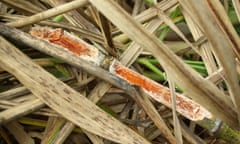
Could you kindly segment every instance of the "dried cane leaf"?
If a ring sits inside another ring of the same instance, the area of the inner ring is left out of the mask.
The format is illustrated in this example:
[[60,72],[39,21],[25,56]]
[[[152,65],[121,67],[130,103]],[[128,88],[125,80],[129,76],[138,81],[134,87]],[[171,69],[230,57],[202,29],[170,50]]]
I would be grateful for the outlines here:
[[10,122],[4,126],[9,130],[7,131],[10,131],[13,136],[14,134],[14,136],[18,142],[18,143],[25,144],[34,144],[34,142],[32,138],[27,133],[24,129],[23,126],[21,126],[17,121],[14,121]]
[[239,0],[232,0],[233,5],[236,11],[237,17],[238,17],[238,21],[240,21],[240,4]]
[[[39,66],[35,64],[12,45],[2,38],[0,40],[2,44],[0,51],[1,58],[0,59],[2,67],[15,75],[20,81],[46,104],[64,117],[81,127],[90,131],[107,139],[125,144],[142,143],[150,143],[135,132],[107,114],[99,108],[77,92],[45,71]],[[31,67],[31,70],[28,68]]]
[[[91,3],[96,6],[98,10],[102,12],[106,17],[127,34],[134,40],[139,44],[148,50],[151,51],[153,55],[157,58],[162,65],[171,75],[176,83],[192,98],[213,113],[217,117],[219,117],[231,125],[236,125],[236,118],[234,112],[231,107],[227,108],[223,108],[217,104],[209,97],[223,95],[223,93],[215,86],[210,82],[205,80],[196,72],[188,66],[182,62],[179,58],[170,51],[169,51],[167,47],[155,37],[152,36],[142,28],[142,26],[135,21],[121,8],[114,1],[94,0],[90,0]],[[121,23],[118,22],[121,21]]]
[[[41,100],[37,99],[32,99],[34,100],[30,100],[19,105],[13,107],[4,111],[0,112],[0,123],[5,123],[19,117],[32,112],[44,106],[44,104]],[[31,107],[31,109],[28,108]]]
[[12,22],[8,23],[7,25],[15,27],[21,27],[26,25],[35,23],[48,18],[54,16],[58,15],[71,10],[82,6],[86,4],[87,4],[88,1],[86,0],[77,0],[75,1],[70,2],[66,4],[64,4],[59,6],[45,11],[29,17],[30,18],[25,18]]
[[7,0],[0,0],[0,1],[9,5],[15,8],[26,11],[26,12],[34,14],[35,13],[41,12],[43,9],[40,8],[33,4],[29,1],[22,0],[18,1],[20,0],[9,0],[11,1]]
[[176,140],[179,144],[183,144],[183,142],[181,128],[179,120],[177,116],[176,109],[176,100],[177,102],[176,97],[175,86],[172,80],[171,81],[171,76],[168,76],[168,80],[170,88],[172,102],[173,116],[174,132]]
[[[234,50],[238,47],[239,47],[240,42],[239,38],[236,38],[236,32],[232,32],[234,31],[225,13],[223,8],[219,2],[214,0],[207,2],[209,1],[201,1],[197,3],[194,1],[188,1],[180,0],[180,2],[183,1],[183,3],[181,4],[187,3],[191,6],[194,12],[192,13],[196,16],[194,18],[202,27],[202,29],[205,33],[213,47],[213,51],[218,61],[223,68],[224,73],[226,73],[225,78],[227,83],[231,98],[237,113],[238,113],[238,119],[240,122],[240,96],[239,98],[240,92],[237,75],[236,68],[236,64],[233,51]],[[220,11],[222,16],[219,16]]]

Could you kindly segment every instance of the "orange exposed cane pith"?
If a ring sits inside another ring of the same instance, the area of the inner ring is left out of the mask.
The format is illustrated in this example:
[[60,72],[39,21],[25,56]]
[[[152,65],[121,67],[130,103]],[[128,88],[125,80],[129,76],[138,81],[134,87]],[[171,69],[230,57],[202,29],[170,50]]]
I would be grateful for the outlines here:
[[[31,35],[40,38],[57,45],[78,56],[85,59],[85,60],[95,62],[99,66],[101,61],[103,60],[105,56],[95,48],[79,38],[75,36],[60,29],[42,28],[36,27],[30,31]],[[161,85],[152,80],[141,75],[120,64],[120,63],[113,59],[111,67],[109,67],[109,71],[119,77],[125,80],[131,84],[136,85],[140,87],[150,96],[157,101],[171,108],[172,106],[170,90],[168,88]],[[193,121],[201,120],[205,118],[211,118],[212,116],[210,112],[203,107],[197,103],[186,97],[180,94],[176,94],[176,109],[179,113]]]
[[[147,93],[153,98],[169,107],[171,107],[171,96],[170,91],[168,88],[161,85],[143,76],[138,73],[131,70],[116,62],[113,66],[112,71],[117,75],[134,85],[136,85],[144,89],[146,93]],[[176,94],[176,103],[177,111],[182,114],[188,118],[192,120],[200,120],[204,118],[205,117],[210,118],[211,114],[204,108],[200,105],[180,94]]]
[[67,35],[64,34],[62,29],[57,29],[50,31],[46,29],[42,29],[36,30],[36,29],[31,31],[31,35],[44,39],[48,40],[48,41],[57,45],[59,45],[78,55],[85,54],[86,54],[90,51],[89,50],[84,43],[80,43],[76,40],[72,38]]

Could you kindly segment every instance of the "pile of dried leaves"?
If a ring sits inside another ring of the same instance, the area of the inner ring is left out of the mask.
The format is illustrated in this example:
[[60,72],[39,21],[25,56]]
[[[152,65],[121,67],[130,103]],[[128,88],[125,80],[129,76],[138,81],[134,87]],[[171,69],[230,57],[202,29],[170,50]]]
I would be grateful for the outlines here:
[[37,143],[47,144],[51,143],[82,144],[108,144],[112,143],[133,144],[160,144],[164,143],[179,144],[212,144],[227,143],[236,144],[240,143],[240,89],[239,85],[240,67],[240,41],[239,36],[240,4],[239,0],[115,0],[31,0],[0,0],[0,140],[1,144],[23,143],[30,144]]

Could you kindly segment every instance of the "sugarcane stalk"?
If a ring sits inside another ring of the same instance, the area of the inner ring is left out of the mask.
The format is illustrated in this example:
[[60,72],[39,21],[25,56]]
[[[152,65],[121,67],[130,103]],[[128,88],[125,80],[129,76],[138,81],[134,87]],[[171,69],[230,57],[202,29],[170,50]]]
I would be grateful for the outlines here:
[[[34,27],[30,32],[30,34],[37,37],[57,45],[78,56],[86,60],[87,61],[92,62],[100,67],[102,60],[103,62],[106,56],[99,51],[99,50],[77,37],[61,29],[53,29],[46,27]],[[107,69],[112,73],[125,80],[131,84],[139,86],[144,89],[145,92],[154,99],[170,108],[171,108],[171,100],[170,91],[168,88],[161,85],[135,72],[124,66],[114,59],[110,59],[110,64]],[[200,105],[188,98],[180,94],[176,94],[177,106],[177,111],[184,116],[189,119],[195,121],[201,120],[205,118],[211,118],[212,116],[210,112]]]

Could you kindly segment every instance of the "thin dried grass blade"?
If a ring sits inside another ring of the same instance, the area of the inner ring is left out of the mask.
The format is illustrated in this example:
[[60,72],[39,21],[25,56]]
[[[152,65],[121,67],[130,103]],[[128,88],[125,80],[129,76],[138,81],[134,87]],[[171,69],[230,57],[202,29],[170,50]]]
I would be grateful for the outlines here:
[[179,120],[177,116],[176,110],[177,102],[177,98],[176,94],[177,95],[175,91],[175,86],[173,82],[172,80],[171,82],[171,79],[168,75],[168,79],[170,90],[172,105],[173,113],[173,117],[174,131],[175,137],[176,139],[179,144],[183,144],[182,134],[181,130],[181,126]]
[[[22,116],[26,114],[30,113],[39,109],[44,106],[44,104],[41,100],[37,99],[33,99],[13,107],[6,110],[0,112],[0,124],[2,123],[6,123],[12,120]],[[32,107],[31,108],[31,109],[28,108]]]
[[109,20],[108,22],[108,18],[107,20],[104,15],[103,15],[99,12],[97,12],[99,24],[100,24],[101,31],[104,39],[105,45],[106,45],[105,48],[106,49],[108,53],[115,57],[118,57],[117,51],[114,46],[113,43],[111,31],[111,26]]
[[33,138],[30,137],[30,135],[27,135],[29,134],[25,131],[23,126],[21,125],[16,121],[12,121],[5,125],[5,128],[8,129],[9,132],[14,136],[18,143],[21,143],[34,144],[34,142]]
[[[200,49],[199,51],[202,58],[209,74],[210,74],[217,70],[216,64],[211,50],[212,50],[211,45],[210,46],[209,42],[204,42],[206,43],[202,43],[199,47],[200,47]],[[184,17],[192,34],[195,41],[199,40],[200,38],[204,36],[203,33],[197,25],[192,19],[186,12],[184,8],[182,11],[182,12],[184,15]]]
[[143,108],[147,113],[148,115],[154,123],[168,140],[171,144],[173,144],[177,143],[176,139],[174,137],[164,121],[157,111],[152,103],[146,94],[146,92],[141,87],[137,86],[135,86],[138,92],[136,93],[137,97],[137,101],[140,103]]
[[33,4],[29,1],[25,1],[13,0],[8,1],[10,0],[1,0],[1,2],[5,3],[18,9],[23,10],[29,13],[33,13],[31,14],[37,13],[42,11],[44,10],[40,8]]
[[[224,10],[223,6],[221,4],[218,0],[211,0],[213,1],[208,1],[209,6],[214,14],[216,18],[217,23],[221,28],[221,29],[224,33],[227,38],[227,40],[229,40],[232,45],[230,48],[234,51],[237,58],[240,59],[240,41],[239,36],[235,30],[226,13]],[[239,1],[238,2],[239,4]]]
[[[99,33],[99,32],[98,28],[81,15],[78,10],[72,10],[66,13],[63,13],[64,16],[72,25],[77,27],[80,28],[88,29],[90,31],[95,33]],[[49,3],[55,7],[61,5],[66,4],[70,1],[66,0],[49,0]]]
[[176,34],[182,38],[189,46],[193,48],[193,50],[194,50],[199,53],[197,48],[191,43],[181,31],[171,20],[172,19],[168,18],[169,17],[165,14],[164,13],[161,9],[157,9],[157,13],[160,18],[175,32],[176,32]]
[[[227,83],[230,95],[235,108],[235,110],[238,114],[238,119],[240,122],[240,91],[238,82],[238,78],[236,68],[236,64],[235,57],[233,51],[235,49],[240,47],[240,41],[229,20],[224,12],[224,10],[219,1],[215,0],[207,1],[200,1],[197,3],[193,0],[189,0],[191,1],[187,1],[191,6],[194,11],[194,15],[196,16],[192,19],[195,19],[202,27],[202,29],[205,33],[208,38],[209,41],[212,45],[213,51],[219,63],[223,68],[224,73],[228,75],[225,75],[226,83]],[[182,3],[183,4],[186,2]]]
[[232,0],[233,5],[237,15],[239,21],[240,23],[240,1],[238,0]]
[[31,24],[35,23],[40,21],[51,17],[54,16],[58,15],[71,10],[79,7],[84,5],[88,3],[88,1],[86,0],[77,0],[59,6],[45,11],[40,13],[38,13],[27,18],[23,18],[16,21],[7,23],[8,26],[16,27],[20,27]]

